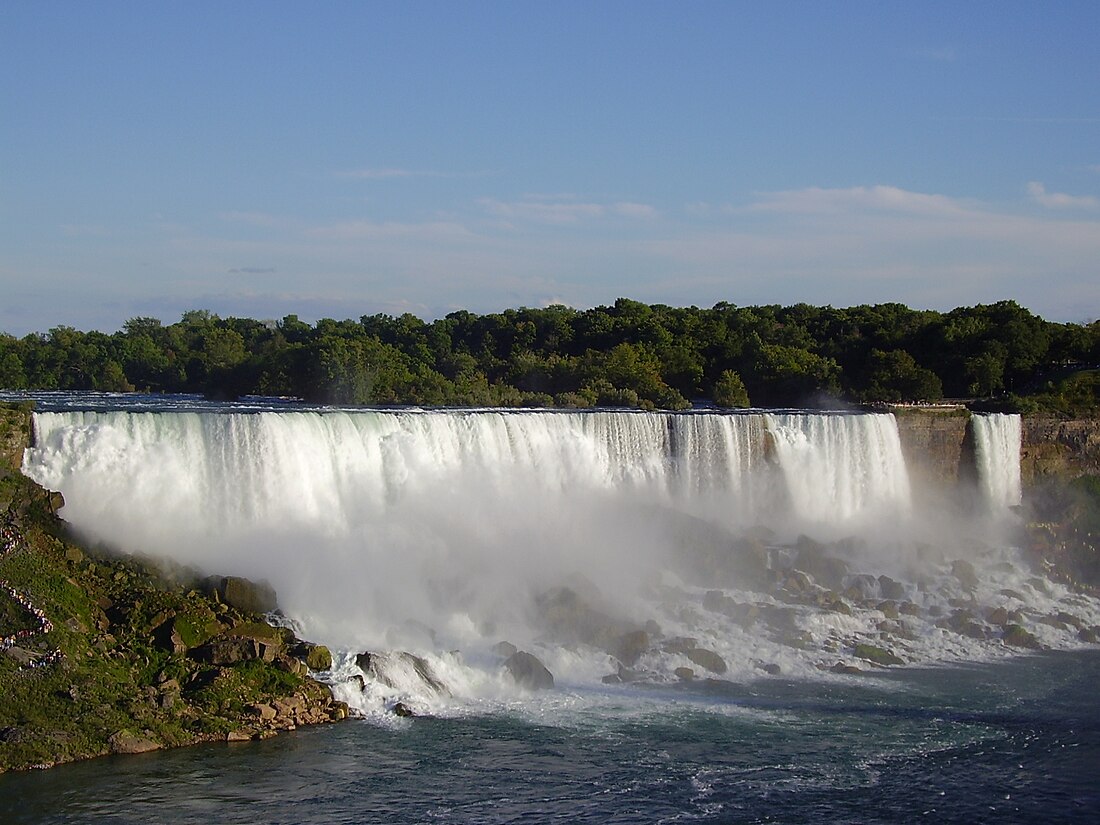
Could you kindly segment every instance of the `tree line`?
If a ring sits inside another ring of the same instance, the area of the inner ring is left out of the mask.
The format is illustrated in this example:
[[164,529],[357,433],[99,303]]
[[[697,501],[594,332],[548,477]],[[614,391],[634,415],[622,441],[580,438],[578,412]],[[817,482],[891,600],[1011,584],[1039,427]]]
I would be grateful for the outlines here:
[[228,399],[249,395],[290,396],[320,403],[378,405],[625,407],[680,409],[704,399],[721,406],[813,406],[824,397],[862,403],[1000,397],[1016,401],[1052,392],[1061,373],[1100,363],[1100,323],[1065,324],[1046,321],[1010,300],[945,312],[916,310],[895,303],[839,308],[806,305],[741,307],[722,302],[709,309],[650,305],[623,298],[610,305],[581,311],[563,306],[513,309],[482,315],[460,310],[428,323],[411,314],[362,316],[358,321],[323,319],[311,325],[290,314],[277,322],[219,316],[203,310],[188,311],[172,325],[150,317],[131,318],[118,333],[82,332],[66,325],[20,338],[0,333],[0,388],[15,389],[183,392]]

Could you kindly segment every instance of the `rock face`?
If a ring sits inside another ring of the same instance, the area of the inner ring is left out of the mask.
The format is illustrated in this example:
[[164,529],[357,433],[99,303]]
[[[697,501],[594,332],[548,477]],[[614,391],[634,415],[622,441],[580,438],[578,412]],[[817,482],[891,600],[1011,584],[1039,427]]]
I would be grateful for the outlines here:
[[550,689],[554,687],[554,678],[552,674],[538,658],[526,651],[517,651],[504,662],[504,666],[508,671],[517,685],[529,690]]
[[913,410],[898,408],[895,413],[903,454],[911,476],[915,479],[941,484],[952,484],[959,481],[969,415],[962,409],[926,410]]
[[1028,416],[1022,419],[1021,479],[1026,484],[1034,484],[1050,478],[1070,479],[1089,474],[1100,474],[1100,420],[1088,420],[1084,419],[1064,421],[1052,417]]

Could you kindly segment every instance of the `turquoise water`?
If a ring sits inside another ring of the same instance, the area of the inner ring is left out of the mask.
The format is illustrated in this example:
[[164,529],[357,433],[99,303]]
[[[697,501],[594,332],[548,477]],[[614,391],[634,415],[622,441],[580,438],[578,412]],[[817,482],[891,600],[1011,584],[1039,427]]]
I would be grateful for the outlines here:
[[1091,822],[1100,817],[1100,650],[1035,655],[994,664],[894,670],[877,675],[829,682],[767,680],[747,685],[717,682],[676,690],[612,692],[540,718],[535,705],[520,716],[492,715],[445,719],[418,718],[388,728],[361,721],[305,730],[264,742],[200,747],[131,757],[106,758],[46,771],[0,776],[0,821],[7,823],[224,823],[781,822]]

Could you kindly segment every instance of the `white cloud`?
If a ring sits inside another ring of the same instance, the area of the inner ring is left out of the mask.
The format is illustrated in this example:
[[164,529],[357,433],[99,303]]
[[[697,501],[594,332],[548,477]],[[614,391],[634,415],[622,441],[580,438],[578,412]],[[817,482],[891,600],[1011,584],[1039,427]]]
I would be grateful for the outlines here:
[[956,216],[966,213],[969,208],[962,202],[946,196],[913,192],[890,186],[877,185],[870,187],[856,187],[841,189],[810,188],[799,190],[764,193],[749,209],[753,211],[764,212],[819,214],[840,214],[855,210],[872,212],[883,211],[939,216]]
[[1077,196],[1061,193],[1048,192],[1041,182],[1032,181],[1028,183],[1027,189],[1029,193],[1036,202],[1049,209],[1094,209],[1100,206],[1100,200],[1092,196]]
[[517,201],[506,201],[490,198],[479,199],[477,203],[495,217],[508,221],[563,225],[609,217],[620,217],[630,219],[653,219],[659,212],[651,205],[637,202],[623,201],[605,203],[580,201],[571,195],[548,195],[530,194]]

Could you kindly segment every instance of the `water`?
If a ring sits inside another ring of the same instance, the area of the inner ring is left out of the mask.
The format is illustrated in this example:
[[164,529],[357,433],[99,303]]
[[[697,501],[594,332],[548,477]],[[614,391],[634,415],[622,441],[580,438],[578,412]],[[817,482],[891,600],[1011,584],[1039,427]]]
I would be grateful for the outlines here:
[[1021,420],[1019,415],[1009,414],[986,414],[972,416],[971,423],[975,438],[975,456],[982,492],[990,506],[996,509],[1004,509],[1021,504],[1021,480],[1019,460],[1021,440]]
[[264,742],[200,747],[63,766],[46,772],[0,776],[0,820],[9,823],[348,823],[657,822],[1046,823],[1094,821],[1100,806],[1100,717],[1093,687],[1100,676],[1100,651],[1043,654],[995,664],[901,670],[829,685],[784,681],[574,696],[574,708],[529,706],[524,712],[411,720],[385,727],[358,721],[297,732]]

